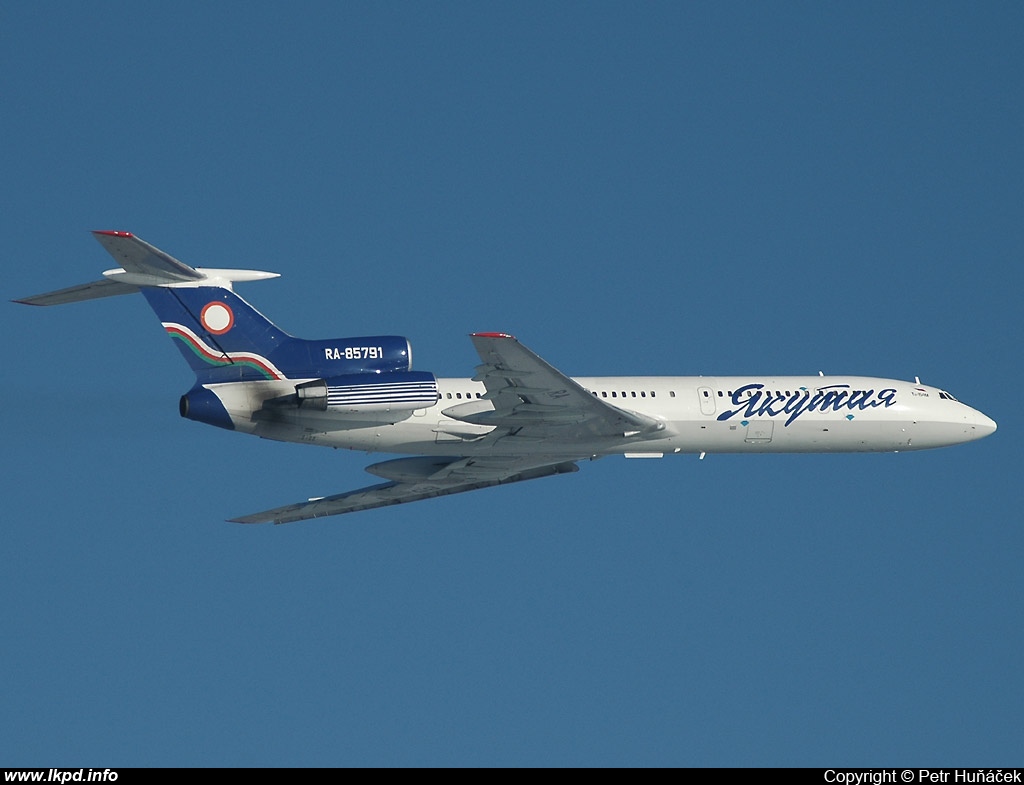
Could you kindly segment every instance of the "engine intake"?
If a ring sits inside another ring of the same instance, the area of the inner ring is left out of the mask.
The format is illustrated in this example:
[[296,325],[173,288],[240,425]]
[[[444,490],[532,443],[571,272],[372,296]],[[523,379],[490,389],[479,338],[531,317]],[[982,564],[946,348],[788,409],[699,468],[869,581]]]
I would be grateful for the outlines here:
[[326,411],[328,407],[328,386],[325,380],[321,379],[304,383],[296,386],[296,393],[300,407],[322,411]]
[[179,405],[179,414],[185,418],[234,431],[235,426],[220,398],[209,389],[198,385],[180,398]]

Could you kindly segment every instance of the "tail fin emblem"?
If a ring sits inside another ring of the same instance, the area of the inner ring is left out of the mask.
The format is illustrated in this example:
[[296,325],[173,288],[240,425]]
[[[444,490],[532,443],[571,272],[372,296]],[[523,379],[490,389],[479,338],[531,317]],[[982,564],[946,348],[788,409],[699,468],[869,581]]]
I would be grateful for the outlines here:
[[215,301],[209,303],[202,309],[200,317],[203,327],[212,334],[219,335],[226,333],[231,329],[234,323],[234,314],[230,307],[224,303]]

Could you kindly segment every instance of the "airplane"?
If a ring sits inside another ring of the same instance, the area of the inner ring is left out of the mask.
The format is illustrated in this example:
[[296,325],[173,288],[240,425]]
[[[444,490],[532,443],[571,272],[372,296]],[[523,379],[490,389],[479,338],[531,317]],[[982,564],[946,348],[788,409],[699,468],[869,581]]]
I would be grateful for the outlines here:
[[235,293],[233,284],[279,277],[277,273],[239,269],[193,268],[126,231],[98,231],[93,235],[119,265],[94,282],[14,301],[31,305],[56,305],[139,292],[146,299],[196,375],[195,385],[179,399],[181,417],[273,440],[404,456],[369,465],[366,470],[387,482],[234,518],[230,522],[279,524],[382,507],[577,471],[578,462],[613,455],[647,459],[676,454],[895,452],[942,447],[977,440],[996,431],[996,422],[941,389],[915,382],[856,376],[612,377],[569,378],[506,332],[479,332],[469,335],[480,360],[471,378],[451,379],[412,369],[411,344],[402,336],[373,336],[308,341],[287,335]]

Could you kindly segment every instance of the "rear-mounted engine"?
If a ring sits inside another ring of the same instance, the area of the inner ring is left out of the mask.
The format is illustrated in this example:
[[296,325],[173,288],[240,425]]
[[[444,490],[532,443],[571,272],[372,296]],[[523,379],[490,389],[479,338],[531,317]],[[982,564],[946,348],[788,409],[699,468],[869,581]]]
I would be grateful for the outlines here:
[[222,402],[212,391],[198,385],[180,398],[179,405],[179,412],[181,417],[231,430],[236,429]]
[[337,412],[347,414],[412,411],[433,406],[439,399],[436,378],[430,372],[413,372],[409,371],[378,374],[353,374],[311,381],[296,386],[296,393],[300,408],[312,410]]

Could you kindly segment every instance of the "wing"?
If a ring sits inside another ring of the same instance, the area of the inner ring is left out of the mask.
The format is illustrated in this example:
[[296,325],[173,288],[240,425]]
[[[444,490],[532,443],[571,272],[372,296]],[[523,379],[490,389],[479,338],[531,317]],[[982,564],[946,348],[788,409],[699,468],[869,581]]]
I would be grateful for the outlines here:
[[359,511],[431,498],[533,479],[578,471],[576,464],[570,460],[532,456],[528,459],[506,458],[454,458],[419,456],[392,460],[366,467],[369,472],[386,477],[396,477],[393,481],[273,509],[230,520],[235,523],[286,523]]
[[[389,482],[233,519],[240,523],[282,523],[359,511],[577,471],[576,461],[593,456],[596,443],[620,443],[635,437],[641,440],[666,428],[661,420],[606,404],[507,334],[479,333],[470,336],[482,360],[473,379],[484,383],[486,394],[481,398],[443,410],[447,417],[472,424],[494,426],[494,430],[477,443],[477,449],[490,446],[488,452],[472,457],[445,457],[419,456],[389,460],[366,468]],[[550,454],[537,454],[545,451],[544,443],[552,444]]]
[[547,363],[512,336],[500,333],[475,333],[471,337],[482,362],[476,369],[475,381],[483,382],[487,391],[483,398],[443,410],[446,416],[474,424],[496,426],[495,437],[566,442],[608,439],[614,440],[657,433],[666,427],[662,421],[642,414],[613,406],[589,393],[582,386]]

